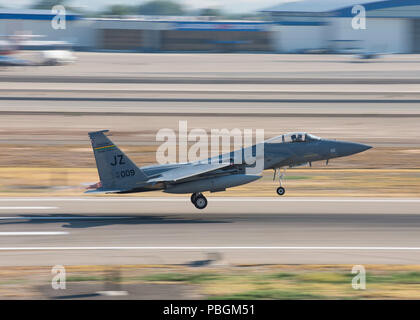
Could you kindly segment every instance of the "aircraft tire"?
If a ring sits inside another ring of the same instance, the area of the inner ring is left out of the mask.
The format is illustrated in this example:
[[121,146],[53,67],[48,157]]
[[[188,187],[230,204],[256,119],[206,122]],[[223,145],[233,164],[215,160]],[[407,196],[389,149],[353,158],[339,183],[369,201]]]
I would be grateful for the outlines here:
[[195,207],[198,209],[202,209],[206,208],[207,204],[208,203],[206,198],[203,195],[199,195],[195,198],[194,203]]
[[191,201],[194,205],[195,203],[195,199],[199,196],[203,194],[200,193],[193,193],[191,196]]
[[285,188],[281,187],[278,187],[276,191],[279,196],[283,196],[285,193]]

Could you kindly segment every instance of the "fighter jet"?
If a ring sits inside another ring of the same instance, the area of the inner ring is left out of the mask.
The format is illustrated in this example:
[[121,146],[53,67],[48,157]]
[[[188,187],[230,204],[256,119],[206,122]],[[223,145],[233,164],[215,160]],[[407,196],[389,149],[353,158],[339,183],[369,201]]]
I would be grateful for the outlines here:
[[[283,168],[299,166],[322,160],[327,162],[331,159],[352,155],[368,150],[371,146],[358,143],[323,139],[308,133],[294,133],[284,134],[264,141],[247,148],[240,149],[211,158],[194,162],[167,164],[161,164],[139,167],[126,156],[105,134],[108,130],[89,132],[97,167],[100,181],[85,193],[111,193],[122,194],[161,190],[166,193],[181,194],[191,194],[191,202],[199,209],[205,209],[208,202],[202,192],[217,192],[224,191],[229,188],[253,182],[261,178],[262,170],[274,169],[274,178],[278,177],[280,185],[277,189],[277,193],[280,197],[285,194],[285,189],[282,185],[283,174],[277,174]],[[245,154],[253,154],[258,162],[258,149],[263,150],[262,158],[263,164],[260,173],[249,172],[255,164],[248,164]],[[244,159],[239,163],[234,159]]]

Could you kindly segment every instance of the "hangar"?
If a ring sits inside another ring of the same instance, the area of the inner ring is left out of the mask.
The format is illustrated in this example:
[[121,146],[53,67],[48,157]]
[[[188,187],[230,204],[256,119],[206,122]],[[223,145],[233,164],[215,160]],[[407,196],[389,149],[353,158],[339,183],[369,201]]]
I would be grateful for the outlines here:
[[183,20],[166,20],[162,19],[146,20],[141,18],[123,19],[113,19],[109,18],[95,19],[94,27],[97,33],[96,47],[101,49],[110,50],[166,51],[215,51],[219,52],[242,51],[271,51],[270,34],[271,23],[249,21],[205,21],[183,17]]
[[80,50],[99,50],[144,52],[165,51],[205,51],[209,52],[254,51],[272,51],[272,46],[270,40],[271,23],[262,21],[229,21],[209,20],[202,17],[183,17],[134,16],[119,18],[88,18],[68,12],[65,17],[66,25],[64,29],[55,30],[51,24],[55,15],[49,10],[8,10],[0,9],[0,34],[7,35],[22,34],[42,35],[44,40],[60,40],[72,43],[74,48]]
[[[275,51],[289,53],[319,51],[334,52],[338,53],[347,52],[394,53],[415,53],[420,52],[420,0],[390,0],[384,1],[372,0],[368,1],[340,0],[302,0],[279,5],[264,11],[270,15],[274,23],[271,35]],[[364,29],[355,29],[352,22],[361,12],[357,9],[363,7],[366,19],[366,25]]]
[[[167,17],[137,16],[117,18],[86,18],[69,12],[66,17],[68,27],[63,30],[55,30],[50,26],[54,15],[49,10],[0,10],[0,34],[28,33],[45,35],[45,40],[63,40],[74,44],[74,48],[80,50],[123,50],[140,52],[177,51],[228,52],[265,52],[292,53],[320,52],[339,53],[420,53],[420,0],[300,0],[284,3],[263,11],[270,17],[269,21],[227,21],[211,20],[207,17]],[[354,29],[353,20],[361,13],[354,8],[362,5],[366,20],[366,28]]]
[[87,47],[92,43],[94,35],[89,32],[85,32],[93,23],[76,14],[69,12],[66,13],[66,26],[62,29],[54,29],[52,26],[52,21],[55,16],[56,15],[49,10],[34,10],[30,9],[26,10],[22,10],[0,9],[0,35],[12,35],[16,34],[35,35],[41,35],[44,37],[40,40],[66,41],[74,43],[76,47]]

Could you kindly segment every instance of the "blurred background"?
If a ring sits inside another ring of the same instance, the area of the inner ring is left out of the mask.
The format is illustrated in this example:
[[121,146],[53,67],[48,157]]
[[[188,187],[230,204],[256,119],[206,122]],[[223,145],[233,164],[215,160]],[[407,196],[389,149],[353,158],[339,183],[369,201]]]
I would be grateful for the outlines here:
[[[192,251],[87,249],[80,248],[168,245],[237,246],[380,246],[419,247],[420,145],[420,0],[363,1],[339,0],[261,1],[175,0],[15,1],[0,0],[0,232],[0,298],[118,298],[108,293],[114,291],[123,298],[145,299],[166,298],[273,298],[420,298],[420,251],[278,251],[197,249]],[[321,137],[370,144],[374,149],[357,155],[307,167],[289,168],[284,181],[288,192],[284,202],[273,199],[278,182],[273,182],[273,172],[266,172],[258,182],[211,195],[206,213],[197,214],[186,196],[172,196],[155,193],[99,197],[83,196],[86,187],[99,181],[87,131],[110,129],[113,139],[139,166],[155,163],[156,133],[163,128],[178,130],[179,120],[188,120],[188,129],[264,129],[266,139],[288,132],[305,131]],[[69,280],[68,291],[51,290],[51,266],[66,265]],[[351,286],[353,264],[365,264],[368,271],[368,290],[355,292]],[[77,248],[57,251],[53,246]],[[37,252],[27,246],[41,247]]]
[[[68,41],[76,50],[154,52],[265,52],[288,53],[415,53],[420,50],[420,27],[417,1],[358,1],[346,0],[332,1],[324,0],[290,1],[273,0],[259,1],[231,1],[227,4],[216,0],[185,1],[178,0],[126,1],[122,4],[108,0],[85,1],[69,0],[41,0],[37,1],[18,1],[17,5],[6,1],[0,2],[4,6],[0,12],[2,21],[0,32],[4,35],[38,34],[44,36],[44,40]],[[66,26],[58,29],[52,28],[51,23],[55,13],[50,10],[57,4],[65,6]],[[362,16],[369,19],[368,24],[356,20]],[[25,48],[25,42],[20,46]]]
[[[117,142],[141,164],[155,163],[156,132],[165,127],[177,130],[179,120],[188,120],[191,128],[255,128],[264,129],[267,138],[289,131],[307,131],[322,137],[356,141],[375,146],[371,152],[333,162],[328,166],[320,165],[322,171],[308,168],[296,168],[307,173],[289,176],[290,186],[298,190],[294,195],[305,195],[418,196],[419,137],[418,115],[420,63],[416,53],[420,45],[420,7],[418,1],[365,1],[361,10],[357,1],[308,0],[304,1],[232,1],[226,4],[221,1],[178,1],[162,0],[116,3],[109,1],[41,1],[0,2],[0,38],[1,142],[4,153],[0,160],[0,194],[45,194],[53,191],[59,194],[79,194],[86,185],[98,179],[86,132],[111,128]],[[242,188],[249,189],[250,194],[272,195],[271,173],[267,173],[257,190],[251,185],[229,191],[226,195],[245,195]],[[328,180],[329,184],[320,182],[319,171]],[[343,169],[331,176],[329,169]],[[412,188],[400,188],[408,184]]]

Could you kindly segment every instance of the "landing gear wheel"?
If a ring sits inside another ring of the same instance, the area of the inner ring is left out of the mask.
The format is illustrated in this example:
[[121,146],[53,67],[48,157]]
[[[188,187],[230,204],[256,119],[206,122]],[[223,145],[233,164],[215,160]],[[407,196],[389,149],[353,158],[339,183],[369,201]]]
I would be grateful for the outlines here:
[[278,187],[276,191],[279,196],[283,196],[285,193],[285,188],[281,187]]
[[195,204],[195,200],[197,197],[198,195],[199,197],[200,193],[193,193],[191,196],[191,201],[194,205]]
[[275,168],[274,171],[273,181],[275,180],[277,175],[278,175],[279,182],[280,186],[278,187],[276,191],[279,196],[283,196],[285,193],[285,189],[282,185],[283,178],[285,174],[285,168],[283,172],[281,172],[281,168]]
[[194,199],[194,203],[195,207],[199,209],[203,209],[206,208],[207,204],[207,200],[204,196],[200,194]]

